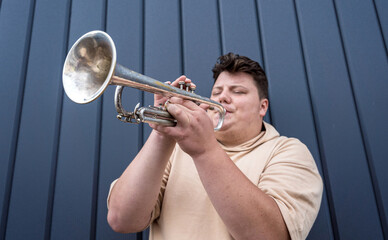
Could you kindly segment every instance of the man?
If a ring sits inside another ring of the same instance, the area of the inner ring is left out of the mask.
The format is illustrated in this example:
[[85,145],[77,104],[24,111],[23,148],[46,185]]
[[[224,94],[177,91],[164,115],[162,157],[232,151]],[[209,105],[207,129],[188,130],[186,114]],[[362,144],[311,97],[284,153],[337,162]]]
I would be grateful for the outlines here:
[[[322,182],[313,159],[307,148],[297,139],[281,137],[273,127],[262,121],[268,108],[268,84],[264,73],[258,63],[246,57],[230,53],[220,57],[213,70],[215,82],[212,90],[211,99],[219,102],[227,109],[223,127],[217,132],[213,131],[213,122],[204,104],[197,106],[194,102],[173,97],[166,106],[171,115],[177,120],[177,125],[173,127],[149,124],[154,129],[142,149],[117,181],[112,184],[110,195],[108,199],[108,222],[116,232],[138,232],[150,225],[150,239],[296,239],[305,239],[318,213],[322,194]],[[171,84],[176,87],[179,81],[191,82],[184,75]],[[167,99],[156,95],[155,104],[164,103]]]

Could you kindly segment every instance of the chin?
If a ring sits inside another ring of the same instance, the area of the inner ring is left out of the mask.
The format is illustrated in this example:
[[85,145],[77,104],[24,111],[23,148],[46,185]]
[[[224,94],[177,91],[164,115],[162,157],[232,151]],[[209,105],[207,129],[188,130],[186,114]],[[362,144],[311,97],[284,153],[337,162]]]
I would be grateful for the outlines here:
[[224,123],[220,130],[216,131],[215,134],[216,138],[219,140],[230,138],[232,135],[233,137],[233,130],[231,128],[232,124],[226,123],[226,124]]
[[228,130],[230,128],[231,124],[224,121],[224,122],[220,130],[217,131],[219,132],[224,132]]

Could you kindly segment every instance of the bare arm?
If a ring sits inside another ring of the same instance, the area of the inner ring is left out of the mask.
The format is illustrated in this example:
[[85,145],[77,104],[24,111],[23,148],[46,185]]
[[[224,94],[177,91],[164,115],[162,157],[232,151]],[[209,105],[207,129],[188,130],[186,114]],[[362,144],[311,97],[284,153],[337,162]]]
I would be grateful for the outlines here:
[[159,130],[174,138],[183,150],[189,154],[193,159],[204,187],[213,205],[227,227],[231,235],[236,239],[289,239],[288,231],[279,209],[275,201],[263,192],[256,186],[243,174],[219,145],[213,133],[213,124],[204,111],[191,102],[172,98],[168,107],[169,112],[177,119],[179,124],[173,128],[168,128],[160,127]]
[[157,132],[153,131],[146,143],[136,157],[120,177],[112,190],[109,201],[108,221],[113,230],[124,233],[140,231],[145,228],[149,221],[154,207],[156,203],[158,196],[164,171],[175,144],[173,140],[166,138]]
[[289,239],[288,231],[279,209],[275,201],[263,192],[248,179],[237,167],[221,148],[214,145],[214,150],[205,153],[195,157],[194,161],[202,182],[215,208],[227,227],[232,236],[236,239]]
[[[155,206],[159,194],[163,176],[165,169],[171,154],[176,143],[174,139],[158,132],[154,130],[141,150],[117,181],[111,192],[108,205],[109,210],[107,218],[109,223],[113,230],[124,233],[141,231],[146,227],[150,220],[151,214]],[[167,99],[159,95],[155,95],[155,105],[163,104]],[[172,83],[173,86],[178,86],[179,81],[192,82],[184,76],[181,76]],[[150,127],[157,128],[157,125],[151,124]]]

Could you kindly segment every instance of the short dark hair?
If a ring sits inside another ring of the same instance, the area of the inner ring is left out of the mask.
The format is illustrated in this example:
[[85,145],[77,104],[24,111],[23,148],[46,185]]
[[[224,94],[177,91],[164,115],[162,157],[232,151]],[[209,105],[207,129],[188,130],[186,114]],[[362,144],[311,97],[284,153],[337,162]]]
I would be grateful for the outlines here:
[[214,82],[215,82],[220,74],[225,71],[232,73],[243,72],[248,74],[252,76],[257,88],[258,88],[259,95],[261,99],[268,98],[268,81],[264,71],[260,65],[260,64],[253,60],[247,57],[236,54],[230,52],[230,53],[219,57],[215,65],[212,70],[213,74]]

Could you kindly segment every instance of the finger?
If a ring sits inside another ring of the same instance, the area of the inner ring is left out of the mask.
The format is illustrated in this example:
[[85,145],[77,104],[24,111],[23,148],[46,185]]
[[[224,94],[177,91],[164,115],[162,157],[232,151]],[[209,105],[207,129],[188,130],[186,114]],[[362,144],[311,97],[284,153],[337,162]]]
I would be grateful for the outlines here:
[[202,103],[198,106],[201,108],[206,111],[210,108],[210,105],[203,103]]
[[[166,99],[162,94],[156,93],[154,95],[154,105],[158,106],[162,106],[163,104],[166,100]],[[167,81],[163,83],[166,83],[164,84],[171,85],[171,82],[169,81]]]
[[204,110],[204,109],[198,106],[200,105],[195,102],[191,100],[183,100],[182,104],[180,104],[184,106],[188,109],[192,111]]
[[191,89],[196,89],[196,84],[192,83],[191,82],[191,87],[190,85]]
[[189,110],[194,111],[199,109],[198,104],[191,100],[186,100],[181,98],[175,97],[171,97],[169,100],[169,102],[176,104],[179,104],[185,107]]
[[160,124],[152,123],[148,123],[150,127],[159,132],[165,134],[167,133],[169,128],[173,128],[173,127]]
[[170,99],[169,97],[169,102],[175,104],[182,104],[183,102],[183,98],[177,97],[171,97]]
[[164,128],[163,128],[164,126],[157,124],[153,123],[149,123],[149,126],[155,130],[161,133],[164,133]]
[[196,86],[193,82],[192,84],[192,80],[188,78],[184,75],[181,76],[176,79],[176,80],[171,83],[172,86],[180,88],[180,83],[181,83],[185,86],[183,87],[189,86],[190,89],[194,87],[195,88]]
[[167,111],[177,120],[177,126],[188,127],[186,126],[190,125],[191,120],[190,119],[190,114],[188,109],[180,104],[171,103],[171,100],[166,106]]
[[186,82],[187,78],[185,75],[181,75],[183,76],[178,77],[176,80],[171,83],[172,86],[177,87],[179,86],[179,82]]
[[169,127],[161,125],[154,125],[153,129],[159,133],[167,137],[171,137],[172,138],[176,141],[181,135],[182,130],[179,128],[173,127]]
[[185,81],[185,90],[187,91],[194,92],[196,89],[196,84],[193,83],[191,79],[187,78]]

